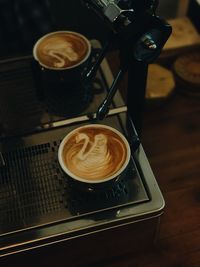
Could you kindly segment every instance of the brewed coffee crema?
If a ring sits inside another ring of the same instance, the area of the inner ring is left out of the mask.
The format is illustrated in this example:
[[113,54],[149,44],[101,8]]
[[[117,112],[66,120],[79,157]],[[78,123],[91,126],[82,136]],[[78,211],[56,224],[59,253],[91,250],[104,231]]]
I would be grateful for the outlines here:
[[78,130],[73,134],[69,138],[65,144],[63,150],[62,155],[62,159],[65,165],[70,172],[76,176],[85,179],[93,181],[98,180],[104,180],[118,172],[123,166],[127,159],[127,147],[121,137],[116,133],[107,128],[89,127],[85,128],[83,127]]
[[90,44],[88,40],[83,36],[79,34],[71,32],[64,32],[56,32],[48,34],[40,39],[35,45],[34,52],[38,60],[41,64],[50,68],[57,69],[61,69],[70,68],[78,64],[83,61],[87,58],[90,51]]

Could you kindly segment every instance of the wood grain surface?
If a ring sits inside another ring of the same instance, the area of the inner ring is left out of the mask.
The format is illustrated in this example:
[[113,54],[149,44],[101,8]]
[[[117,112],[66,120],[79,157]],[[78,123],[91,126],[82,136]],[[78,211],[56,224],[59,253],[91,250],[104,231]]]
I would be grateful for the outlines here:
[[[175,90],[175,92],[168,101],[159,106],[146,107],[144,111],[142,137],[142,143],[156,178],[163,194],[166,204],[164,215],[162,217],[159,235],[157,242],[154,247],[151,247],[146,251],[137,254],[137,256],[130,254],[106,264],[103,266],[110,267],[193,267],[200,267],[200,98],[188,97]],[[120,85],[120,89],[126,97],[125,87],[126,81]],[[117,67],[113,66],[114,71]],[[112,60],[108,61],[112,64]]]

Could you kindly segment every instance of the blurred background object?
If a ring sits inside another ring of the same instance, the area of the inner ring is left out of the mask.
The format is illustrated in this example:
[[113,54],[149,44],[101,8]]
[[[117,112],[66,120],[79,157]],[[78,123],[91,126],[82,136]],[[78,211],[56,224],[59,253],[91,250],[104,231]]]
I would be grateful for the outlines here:
[[198,51],[185,53],[177,58],[174,63],[173,67],[176,79],[177,85],[179,92],[183,93],[189,96],[195,97],[199,97],[200,95],[200,51],[196,50]]
[[157,103],[161,104],[161,103],[169,98],[173,92],[175,88],[175,84],[174,77],[172,71],[171,71],[164,67],[158,64],[151,64],[150,66],[149,64],[148,75],[146,93],[146,99],[148,103]]
[[169,21],[169,22],[173,29],[172,34],[164,47],[162,54],[162,57],[173,56],[173,55],[182,53],[185,51],[197,48],[200,46],[200,35],[197,30],[196,28],[188,17],[184,16],[185,17],[180,17],[170,20]]

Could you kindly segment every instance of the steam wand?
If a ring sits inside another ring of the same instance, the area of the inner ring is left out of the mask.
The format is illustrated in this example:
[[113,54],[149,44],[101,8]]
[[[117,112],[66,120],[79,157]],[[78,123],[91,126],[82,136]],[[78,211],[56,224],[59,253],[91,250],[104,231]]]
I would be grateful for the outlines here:
[[[142,106],[142,98],[144,98],[145,92],[147,74],[148,68],[148,64],[152,63],[159,55],[171,32],[171,26],[164,21],[159,18],[155,16],[156,17],[152,17],[151,26],[142,34],[133,38],[131,33],[127,32],[125,35],[120,35],[121,38],[119,42],[120,58],[120,68],[110,88],[106,97],[102,103],[98,108],[96,116],[98,120],[103,120],[106,116],[108,112],[113,98],[117,90],[117,85],[122,79],[125,73],[128,71],[129,77],[129,81],[133,86],[130,89],[130,83],[128,89],[128,109],[131,114],[132,118],[138,117],[142,114],[137,115],[137,110],[132,107],[133,105],[138,106],[137,100]],[[133,91],[136,86],[136,90],[141,92],[133,95]],[[139,123],[137,123],[137,130],[140,128]],[[137,95],[137,99],[133,99],[132,97],[136,97]],[[132,79],[134,83],[130,82]],[[130,104],[132,100],[132,104]],[[139,112],[140,106],[138,110]]]
[[111,104],[113,98],[118,88],[117,89],[117,85],[124,75],[124,71],[120,70],[119,71],[114,80],[106,97],[102,103],[99,107],[96,114],[96,118],[99,120],[103,120],[105,118],[109,111],[109,108]]
[[[172,30],[170,25],[154,14],[158,4],[158,0],[143,0],[139,1],[127,0],[82,0],[83,3],[90,9],[94,10],[107,24],[112,30],[111,37],[103,49],[102,52],[91,70],[88,74],[89,78],[93,77],[110,46],[114,41],[116,47],[119,48],[120,54],[120,69],[113,82],[107,95],[102,104],[98,108],[96,117],[100,120],[103,120],[107,114],[113,98],[117,90],[117,85],[124,75],[128,70],[130,84],[134,85],[132,89],[128,85],[128,96],[131,96],[131,99],[128,99],[128,110],[132,118],[137,116],[135,108],[132,108],[134,102],[141,102],[141,100],[144,96],[145,89],[145,84],[148,68],[148,64],[153,62],[160,54],[162,49],[169,37]],[[136,95],[140,98],[137,100],[131,91],[134,89],[136,89]],[[135,84],[131,81],[134,80]],[[139,91],[142,93],[137,93]]]
[[114,34],[112,31],[111,33],[103,48],[102,47],[101,52],[98,56],[98,58],[96,58],[94,63],[92,67],[90,69],[84,76],[84,81],[91,81],[96,75],[97,70],[98,70],[101,63],[105,57],[105,56],[109,49],[112,44],[114,38]]

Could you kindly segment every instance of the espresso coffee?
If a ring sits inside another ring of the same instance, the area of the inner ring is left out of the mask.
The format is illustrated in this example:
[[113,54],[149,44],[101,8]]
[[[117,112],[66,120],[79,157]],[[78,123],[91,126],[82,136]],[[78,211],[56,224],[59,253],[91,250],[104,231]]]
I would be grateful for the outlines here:
[[42,66],[52,69],[65,69],[74,67],[78,65],[88,58],[90,51],[90,43],[85,37],[78,33],[72,32],[62,31],[54,32],[46,35],[39,40],[34,47],[34,55]]
[[130,156],[129,147],[125,138],[119,133],[114,129],[110,127],[102,125],[91,125],[86,127],[81,127],[70,133],[66,139],[64,139],[62,146],[62,151],[60,156],[65,169],[75,178],[84,179],[91,182],[107,180],[109,177],[113,177],[127,165]]

